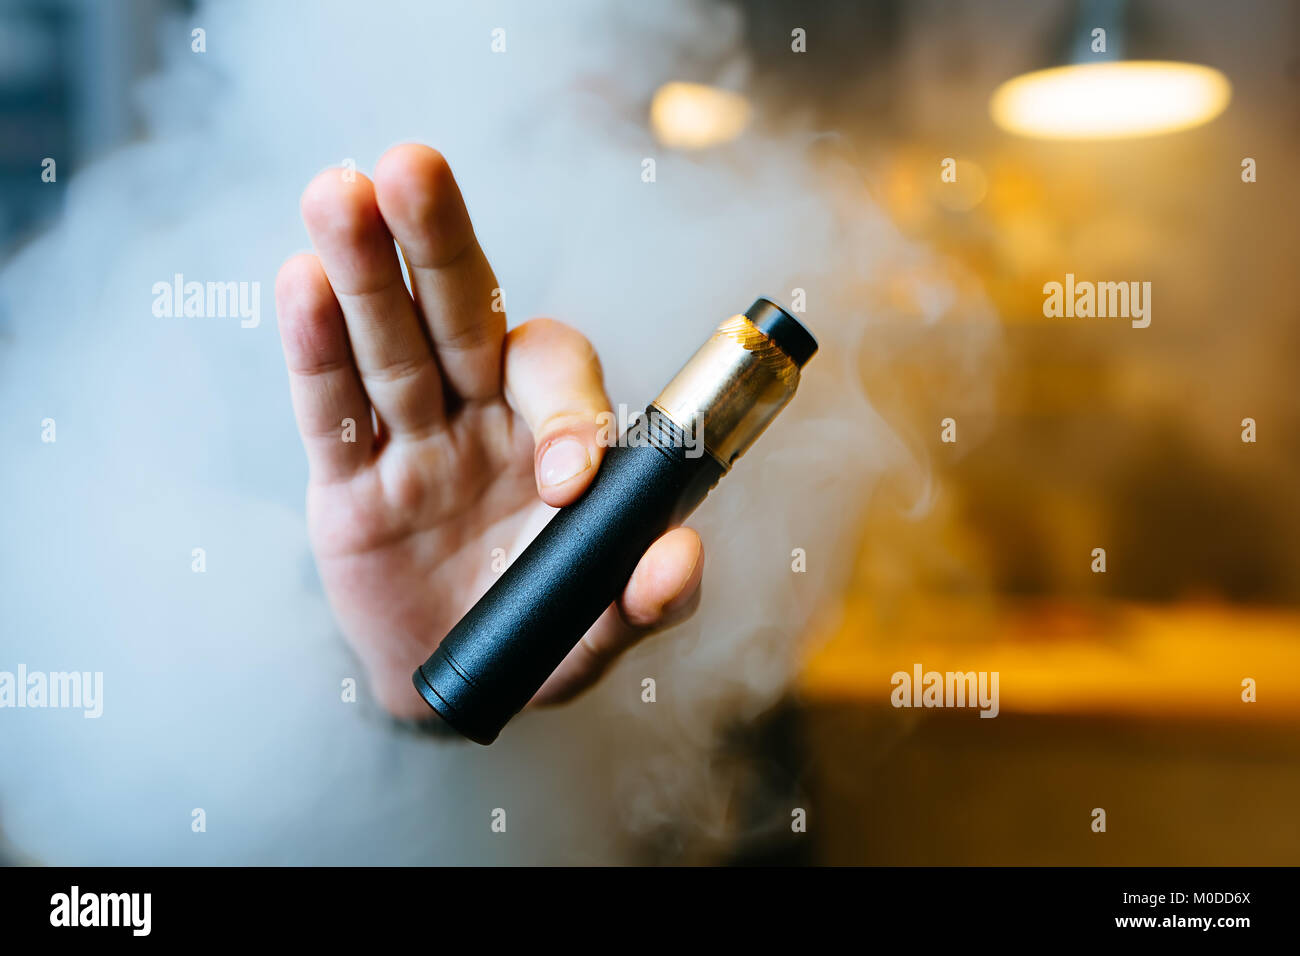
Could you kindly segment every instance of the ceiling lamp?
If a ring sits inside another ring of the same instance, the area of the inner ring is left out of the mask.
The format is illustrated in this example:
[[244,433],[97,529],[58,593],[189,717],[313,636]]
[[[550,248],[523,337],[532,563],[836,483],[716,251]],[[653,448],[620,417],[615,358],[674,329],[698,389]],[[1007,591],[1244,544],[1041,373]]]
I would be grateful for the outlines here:
[[1231,85],[1221,72],[1209,66],[1171,60],[1129,56],[1149,40],[1151,31],[1137,22],[1125,0],[1082,0],[1068,22],[1060,65],[1023,74],[1000,85],[990,100],[990,112],[997,125],[1010,132],[1030,137],[1060,140],[1095,140],[1157,135],[1188,129],[1208,122],[1224,111],[1231,97]]

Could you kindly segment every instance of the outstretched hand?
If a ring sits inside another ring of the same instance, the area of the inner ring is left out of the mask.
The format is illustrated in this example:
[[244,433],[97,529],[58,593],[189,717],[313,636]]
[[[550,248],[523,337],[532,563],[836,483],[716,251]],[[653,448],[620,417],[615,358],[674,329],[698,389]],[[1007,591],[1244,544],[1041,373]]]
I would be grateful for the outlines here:
[[[306,520],[326,594],[347,638],[363,662],[378,700],[396,717],[425,717],[431,712],[412,687],[411,674],[494,580],[493,549],[518,553],[521,535],[535,532],[547,506],[560,507],[579,498],[597,472],[603,452],[597,441],[598,416],[610,409],[595,351],[582,334],[555,320],[535,318],[507,332],[496,277],[477,241],[464,201],[444,157],[424,145],[402,145],[389,150],[376,165],[374,180],[335,168],[319,174],[305,189],[300,207],[316,253],[295,255],[283,264],[276,281],[277,311],[296,418],[309,460]],[[702,576],[702,545],[696,532],[680,527],[661,536],[644,555],[619,600],[607,610],[540,689],[533,702],[561,703],[594,683],[617,656],[643,636],[691,613]],[[395,241],[406,261],[411,289],[404,282]]]

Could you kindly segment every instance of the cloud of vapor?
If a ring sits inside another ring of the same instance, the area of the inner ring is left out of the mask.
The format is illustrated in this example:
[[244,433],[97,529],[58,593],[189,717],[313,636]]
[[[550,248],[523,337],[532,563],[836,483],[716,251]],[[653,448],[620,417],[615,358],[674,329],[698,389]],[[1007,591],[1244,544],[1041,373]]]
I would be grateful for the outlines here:
[[[61,223],[20,252],[1,273],[4,470],[0,594],[6,608],[0,667],[104,672],[104,716],[90,721],[74,710],[0,710],[0,828],[22,854],[54,864],[612,862],[635,859],[641,838],[664,825],[717,847],[730,836],[711,756],[721,732],[768,709],[789,687],[808,620],[830,604],[850,569],[860,518],[881,475],[899,472],[923,508],[929,472],[906,428],[877,414],[867,396],[895,361],[929,368],[928,380],[957,407],[983,409],[993,325],[985,304],[930,253],[899,236],[838,156],[827,159],[807,132],[753,130],[736,143],[697,155],[662,151],[645,128],[651,93],[686,64],[710,63],[744,82],[738,14],[710,4],[269,4],[207,3],[159,36],[165,66],[138,91],[149,135],[72,178]],[[308,553],[302,506],[305,462],[292,420],[270,295],[278,263],[306,243],[296,198],[315,171],[351,158],[365,172],[392,143],[426,141],[448,155],[504,291],[512,324],[546,313],[580,327],[600,352],[612,401],[642,408],[720,320],[765,293],[788,302],[795,288],[807,291],[807,319],[822,343],[795,401],[696,515],[706,550],[705,595],[694,621],[637,649],[591,693],[569,708],[521,715],[490,749],[396,729],[371,703],[342,704],[340,682],[362,675],[331,619]],[[188,280],[261,283],[262,322],[252,329],[231,318],[155,318],[152,287],[180,273]],[[640,680],[656,677],[658,703],[641,703]],[[206,29],[207,53],[190,52],[191,27]],[[808,573],[791,573],[791,549],[808,551]],[[507,810],[507,833],[490,832],[493,809]],[[656,182],[641,182],[642,158],[657,159]],[[505,29],[506,53],[491,53],[491,30]],[[41,421],[57,422],[57,442],[41,442]],[[208,570],[191,572],[192,549],[202,547]],[[194,809],[205,811],[206,833],[191,830]]]

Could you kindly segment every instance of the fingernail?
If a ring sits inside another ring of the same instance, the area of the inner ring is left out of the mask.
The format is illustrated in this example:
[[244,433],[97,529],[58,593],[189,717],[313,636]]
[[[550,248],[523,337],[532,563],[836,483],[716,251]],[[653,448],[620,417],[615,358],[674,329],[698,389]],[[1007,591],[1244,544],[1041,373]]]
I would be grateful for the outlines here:
[[565,437],[554,442],[548,448],[541,459],[540,472],[542,486],[549,487],[559,485],[575,477],[590,467],[591,462],[587,448],[577,440]]

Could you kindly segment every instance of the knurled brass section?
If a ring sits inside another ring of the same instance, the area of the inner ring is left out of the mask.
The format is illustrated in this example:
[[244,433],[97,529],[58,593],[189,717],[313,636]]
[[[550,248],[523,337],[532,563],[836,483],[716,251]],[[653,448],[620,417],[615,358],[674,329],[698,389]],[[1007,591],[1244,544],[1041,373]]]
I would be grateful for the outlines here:
[[659,395],[654,404],[680,427],[692,434],[702,421],[705,448],[726,468],[751,445],[794,394],[800,378],[797,365],[742,314],[724,321]]

